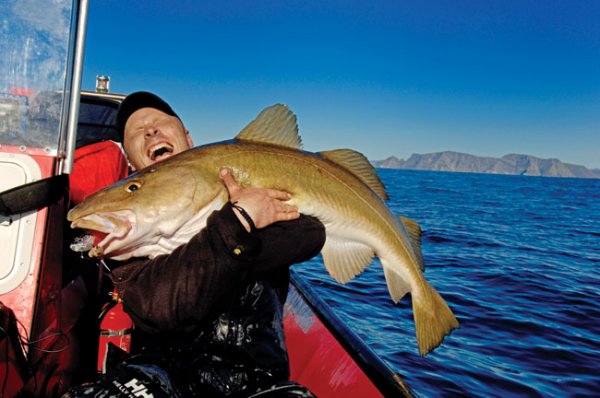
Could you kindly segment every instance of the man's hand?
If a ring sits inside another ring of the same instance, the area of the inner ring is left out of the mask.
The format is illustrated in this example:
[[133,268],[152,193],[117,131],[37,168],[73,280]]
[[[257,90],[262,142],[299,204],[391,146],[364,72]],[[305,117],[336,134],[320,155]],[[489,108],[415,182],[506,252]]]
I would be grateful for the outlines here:
[[[230,202],[235,203],[246,211],[253,221],[257,229],[263,228],[275,222],[291,220],[299,218],[300,214],[297,207],[284,203],[292,197],[286,192],[273,189],[259,188],[242,188],[236,181],[231,171],[226,168],[220,169],[220,177],[229,192]],[[239,210],[234,207],[234,212],[247,231],[251,231],[250,225],[242,215]]]

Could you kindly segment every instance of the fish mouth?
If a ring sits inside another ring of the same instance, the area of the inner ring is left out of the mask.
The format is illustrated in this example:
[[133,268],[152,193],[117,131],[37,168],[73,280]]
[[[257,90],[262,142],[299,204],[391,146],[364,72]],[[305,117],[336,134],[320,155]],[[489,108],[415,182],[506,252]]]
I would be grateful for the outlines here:
[[104,257],[126,246],[135,224],[135,214],[130,211],[122,211],[115,213],[96,213],[79,218],[71,223],[71,228],[79,228],[87,230],[94,237],[92,249],[88,253],[90,257]]
[[156,144],[151,146],[147,150],[147,154],[148,158],[152,161],[158,161],[171,156],[174,152],[174,146],[167,142],[160,142]]

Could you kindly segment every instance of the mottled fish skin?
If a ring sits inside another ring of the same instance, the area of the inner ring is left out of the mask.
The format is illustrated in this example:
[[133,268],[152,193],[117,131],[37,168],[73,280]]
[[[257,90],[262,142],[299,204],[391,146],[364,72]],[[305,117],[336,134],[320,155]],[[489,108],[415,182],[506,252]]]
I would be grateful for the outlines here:
[[397,303],[406,293],[411,292],[419,352],[424,355],[436,348],[458,323],[451,310],[434,288],[429,285],[422,273],[423,266],[420,250],[420,229],[414,221],[395,217],[383,201],[387,196],[380,180],[366,158],[357,152],[346,150],[312,153],[301,150],[295,116],[284,105],[275,105],[266,109],[233,140],[193,148],[143,170],[89,197],[68,214],[73,226],[108,233],[94,253],[121,260],[134,256],[153,256],[169,252],[187,241],[206,225],[206,217],[229,200],[227,192],[219,177],[219,170],[224,167],[231,169],[238,183],[245,187],[263,187],[283,190],[292,194],[291,203],[297,206],[301,213],[317,217],[325,225],[327,239],[322,253],[325,265],[333,278],[342,283],[349,281],[364,270],[376,255],[381,261],[391,297]]

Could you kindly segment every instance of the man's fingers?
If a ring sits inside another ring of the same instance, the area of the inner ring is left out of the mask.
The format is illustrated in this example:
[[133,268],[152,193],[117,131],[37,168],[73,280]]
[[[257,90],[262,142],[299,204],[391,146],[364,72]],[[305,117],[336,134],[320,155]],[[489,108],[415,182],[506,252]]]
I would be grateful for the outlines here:
[[[227,168],[222,168],[220,171],[220,177],[229,192],[230,197],[232,193],[236,193],[242,189],[243,189],[236,181],[231,170]],[[291,195],[287,192],[275,189],[254,188],[255,192],[264,192],[268,197],[279,200],[286,201],[291,199]]]
[[297,207],[292,205],[282,204],[281,203],[278,210],[279,214],[282,214],[288,216],[292,216],[293,218],[297,218],[300,214]]
[[288,205],[285,210],[288,213],[296,213],[298,212],[298,208],[296,206]]
[[278,202],[276,207],[276,211],[286,213],[295,212],[299,211],[297,207],[293,205],[289,205],[281,202]]
[[[229,193],[230,202],[236,203],[246,211],[254,221],[256,228],[263,228],[275,222],[293,220],[299,218],[300,214],[297,207],[293,205],[285,203],[293,197],[290,193],[276,189],[256,188],[244,188],[238,184],[231,170],[225,167],[219,171],[220,177]],[[249,232],[249,226],[245,226],[245,221],[241,214],[236,213],[241,222]]]
[[273,189],[267,189],[267,194],[272,198],[280,200],[287,200],[291,199],[291,195],[287,192]]
[[277,218],[278,221],[287,221],[296,219],[300,217],[300,213],[296,211],[294,212],[278,213]]
[[230,195],[235,192],[242,188],[237,183],[231,171],[232,170],[230,170],[226,168],[222,168],[220,171],[220,177],[223,182],[225,185]]

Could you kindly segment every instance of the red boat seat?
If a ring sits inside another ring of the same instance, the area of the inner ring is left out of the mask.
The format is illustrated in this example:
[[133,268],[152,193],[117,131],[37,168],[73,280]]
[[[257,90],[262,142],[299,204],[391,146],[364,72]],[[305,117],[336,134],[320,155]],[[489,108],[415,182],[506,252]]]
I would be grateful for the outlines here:
[[120,147],[114,141],[103,141],[77,148],[75,152],[73,170],[70,176],[70,199],[72,204],[78,204],[88,196],[97,191],[114,183],[127,176],[128,172],[128,163]]

